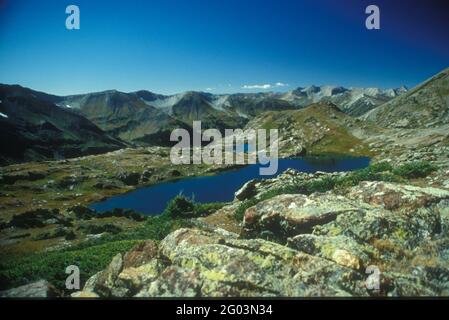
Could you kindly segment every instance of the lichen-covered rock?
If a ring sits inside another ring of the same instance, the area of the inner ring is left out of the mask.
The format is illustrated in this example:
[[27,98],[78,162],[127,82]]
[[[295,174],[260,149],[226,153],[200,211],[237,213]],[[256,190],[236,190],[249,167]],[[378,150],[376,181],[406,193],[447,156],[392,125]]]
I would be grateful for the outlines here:
[[[192,223],[195,227],[179,229],[171,233],[158,244],[151,241],[142,242],[124,255],[117,255],[106,269],[89,279],[83,291],[106,297],[254,297],[272,296],[281,297],[337,296],[432,296],[449,294],[449,212],[448,192],[443,190],[380,182],[364,182],[358,186],[336,192],[316,193],[311,195],[295,194],[280,195],[260,202],[245,211],[242,234],[238,234],[218,228],[214,219],[221,217],[228,211],[235,212],[239,204],[238,199],[215,217],[199,219]],[[277,183],[275,178],[264,182],[254,182],[256,193],[261,184],[264,188]],[[282,179],[299,176],[294,172],[287,172]],[[327,173],[316,173],[313,178]]]
[[124,255],[123,260],[123,269],[134,267],[139,267],[149,262],[154,258],[158,256],[158,248],[154,241],[148,240],[140,243],[135,246],[128,252]]
[[70,297],[75,298],[81,298],[86,299],[99,298],[99,295],[93,292],[89,291],[78,291],[71,294]]
[[155,281],[151,282],[144,288],[136,294],[136,297],[197,297],[201,296],[200,291],[203,282],[200,273],[195,270],[189,270],[181,268],[177,266],[170,266],[161,272],[159,277]]
[[411,297],[415,297],[419,296],[424,297],[435,297],[437,293],[425,280],[417,276],[392,272],[390,273],[386,273],[383,275],[390,288],[389,289],[388,296]]
[[359,207],[351,201],[343,197],[329,194],[322,194],[307,196],[300,194],[288,194],[277,196],[268,200],[263,201],[252,207],[246,210],[243,223],[243,234],[247,237],[259,237],[278,241],[284,243],[287,238],[303,233],[310,233],[315,226],[328,223],[336,219],[339,215],[344,214],[355,213],[365,209],[363,205]]
[[412,213],[406,214],[402,214],[378,208],[374,208],[370,210],[365,210],[355,211],[338,217],[333,221],[325,225],[315,228],[314,233],[325,236],[342,234],[367,243],[371,243],[376,240],[381,239],[390,241],[406,248],[412,248],[425,240],[429,240],[441,230],[440,221],[438,213],[430,208],[421,208]]
[[350,192],[346,196],[351,199],[357,199],[370,204],[383,207],[388,210],[411,210],[431,205],[445,199],[449,199],[449,191],[430,187],[424,188],[411,185],[388,183],[387,182],[375,182],[362,182],[357,186],[352,188]]
[[[321,258],[311,256],[272,242],[260,239],[246,240],[224,237],[220,234],[191,229],[182,229],[166,238],[161,244],[161,252],[168,257],[172,264],[180,267],[184,270],[197,271],[202,280],[202,285],[199,294],[203,296],[290,296],[311,294],[310,288],[314,286],[311,278],[322,279],[316,283],[328,292],[341,293],[347,289],[339,278],[343,279],[345,274],[349,279],[355,280],[361,277],[357,273]],[[327,285],[323,285],[325,277],[335,278]],[[353,282],[354,289],[366,293]],[[303,284],[307,281],[311,284],[309,288]],[[185,277],[186,281],[192,277]],[[349,282],[345,283],[350,287]]]
[[[313,256],[279,244],[260,239],[239,239],[237,235],[220,229],[209,231],[194,229],[179,229],[168,236],[160,243],[158,255],[154,255],[154,247],[147,245],[140,245],[141,250],[133,250],[124,257],[133,256],[133,260],[146,261],[142,266],[124,268],[119,273],[109,291],[99,290],[98,284],[93,291],[101,296],[125,296],[133,295],[139,297],[224,297],[251,296],[317,296],[321,295],[342,296],[358,295],[365,296],[369,294],[364,285],[364,275],[352,269],[317,256]],[[111,265],[104,271],[105,275],[99,274],[97,282],[111,273]],[[138,252],[147,257],[142,260],[138,259]],[[147,255],[146,248],[153,253]],[[116,265],[117,261],[111,264]]]
[[118,276],[114,284],[112,291],[114,296],[133,296],[143,288],[145,284],[150,283],[158,278],[160,273],[164,270],[166,266],[164,262],[157,259],[153,259],[152,261],[140,266],[136,267],[129,267],[123,270]]
[[98,293],[101,296],[107,297],[113,295],[114,286],[117,278],[123,267],[123,259],[120,253],[113,258],[111,262],[106,269],[96,274],[89,279],[88,280],[83,291],[89,291]]
[[[321,180],[327,178],[333,179],[336,178],[341,178],[347,176],[350,172],[320,172],[310,173],[300,172],[294,169],[290,168],[280,174],[276,177],[271,179],[256,179],[249,181],[246,185],[242,186],[238,193],[243,193],[252,194],[251,198],[260,198],[263,194],[273,190],[278,190],[290,186],[295,186],[302,182],[308,182]],[[236,196],[236,200],[244,201]]]
[[364,270],[368,266],[379,256],[379,252],[374,248],[364,243],[359,243],[352,238],[343,235],[333,236],[321,236],[310,234],[302,234],[288,239],[288,246],[312,255],[316,255],[333,261],[341,265],[357,270]]

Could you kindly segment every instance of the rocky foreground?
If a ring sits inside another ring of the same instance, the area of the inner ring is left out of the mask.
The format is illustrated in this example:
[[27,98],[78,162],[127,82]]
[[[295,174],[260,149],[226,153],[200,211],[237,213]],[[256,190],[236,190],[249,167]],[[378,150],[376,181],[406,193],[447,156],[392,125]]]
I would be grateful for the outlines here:
[[[428,160],[435,165],[435,171],[420,178],[390,180],[391,170],[379,174],[380,180],[369,175],[356,184],[348,185],[341,184],[326,191],[292,193],[290,187],[303,184],[324,185],[330,181],[350,181],[354,174],[347,172],[306,174],[290,169],[274,179],[249,181],[237,191],[233,202],[206,217],[192,219],[191,227],[183,227],[169,234],[161,241],[148,240],[139,242],[130,251],[117,254],[106,268],[90,277],[82,286],[82,290],[70,293],[72,297],[256,297],[265,296],[287,297],[334,296],[449,296],[449,165],[447,136],[441,132],[436,141],[433,133],[418,141],[416,136],[402,139],[402,144],[376,158],[377,163],[407,164],[416,158]],[[46,280],[2,292],[1,296],[55,296],[68,295],[57,291]],[[382,135],[372,142],[382,148]],[[240,221],[235,220],[241,207],[245,207]],[[394,150],[401,152],[401,156],[395,156]]]
[[[170,234],[158,244],[152,241],[142,242],[125,254],[118,254],[106,269],[91,277],[80,292],[73,293],[72,297],[164,297],[291,296],[440,296],[449,294],[449,190],[434,188],[423,188],[405,184],[381,182],[363,182],[358,186],[339,192],[315,193],[309,196],[301,194],[286,194],[262,201],[246,210],[240,234],[228,231],[207,223],[208,218],[199,220],[196,228],[182,228]],[[286,183],[294,178],[319,178],[289,170],[274,181],[259,182],[250,187],[254,192],[278,183]],[[239,201],[234,203],[216,213],[233,211]],[[379,283],[370,275],[373,269],[380,273]],[[246,190],[240,190],[240,195]]]

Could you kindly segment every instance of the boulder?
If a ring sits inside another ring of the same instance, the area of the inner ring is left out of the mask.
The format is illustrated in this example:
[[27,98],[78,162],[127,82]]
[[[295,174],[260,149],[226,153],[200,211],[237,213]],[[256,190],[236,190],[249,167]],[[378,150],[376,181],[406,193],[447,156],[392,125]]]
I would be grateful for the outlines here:
[[39,280],[39,281],[25,285],[15,288],[4,291],[0,291],[0,297],[5,298],[45,298],[60,297],[60,292],[53,286],[45,280]]
[[253,179],[244,184],[239,190],[235,192],[235,199],[242,201],[249,199],[253,197],[257,194],[256,189],[256,185],[258,181],[255,179]]
[[[216,297],[261,296],[313,296],[323,294],[341,296],[348,296],[351,290],[359,295],[368,295],[362,284],[363,276],[351,269],[321,258],[312,256],[278,244],[260,239],[247,240],[239,239],[236,234],[217,229],[212,231],[208,231],[196,229],[180,229],[167,236],[161,243],[159,249],[161,256],[155,260],[160,262],[160,272],[143,280],[142,275],[147,275],[157,270],[146,265],[138,268],[150,268],[151,272],[126,269],[121,272],[119,278],[131,278],[138,279],[134,274],[130,277],[129,270],[140,274],[139,286],[143,284],[142,288],[135,296],[140,297]],[[165,266],[161,259],[166,258]]]
[[309,254],[331,260],[341,265],[357,270],[362,270],[373,263],[380,253],[374,248],[364,243],[360,243],[350,237],[342,235],[334,236],[319,236],[312,234],[302,234],[288,239],[288,246]]
[[94,292],[103,297],[107,297],[111,296],[114,286],[116,280],[120,272],[122,271],[123,263],[122,255],[119,253],[113,258],[111,262],[106,269],[100,272],[89,278],[84,287],[83,291],[87,291]]
[[164,267],[162,260],[158,260],[159,255],[157,245],[152,241],[143,241],[134,247],[124,255],[117,254],[107,268],[91,277],[86,283],[82,292],[94,292],[102,297],[128,297],[137,293],[144,285],[157,277]]
[[149,262],[158,256],[158,248],[155,242],[151,240],[147,240],[139,243],[124,255],[123,260],[123,269],[134,267],[139,267]]
[[412,210],[423,207],[429,206],[445,199],[449,199],[449,191],[430,187],[424,188],[410,185],[382,182],[374,181],[376,182],[362,182],[357,186],[352,188],[346,196],[346,198],[360,200],[375,206],[379,206],[388,210]]
[[287,194],[277,196],[268,200],[262,201],[256,205],[247,209],[244,215],[243,228],[243,235],[248,238],[257,237],[274,240],[282,243],[286,242],[287,238],[303,233],[310,233],[315,226],[325,224],[336,219],[339,215],[344,214],[355,213],[363,209],[351,201],[343,197],[329,194],[320,194],[308,196],[300,194]]

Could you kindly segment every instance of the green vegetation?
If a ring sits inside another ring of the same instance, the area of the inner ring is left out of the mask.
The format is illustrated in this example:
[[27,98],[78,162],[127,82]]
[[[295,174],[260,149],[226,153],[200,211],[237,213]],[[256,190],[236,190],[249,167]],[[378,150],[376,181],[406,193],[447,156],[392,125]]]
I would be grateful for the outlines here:
[[[150,239],[158,242],[164,238],[170,233],[180,228],[192,226],[190,218],[204,216],[213,212],[222,207],[225,203],[198,204],[180,194],[170,201],[162,215],[149,217],[139,226],[133,230],[119,232],[115,230],[99,238],[86,241],[68,248],[50,252],[41,252],[23,257],[7,259],[3,257],[0,263],[0,288],[4,289],[18,286],[45,278],[59,289],[64,290],[66,277],[65,268],[70,265],[77,265],[80,269],[82,282],[85,282],[89,277],[105,268],[116,254],[125,252],[138,242],[142,240]],[[184,213],[182,209],[190,209]]]
[[162,214],[162,216],[166,216],[174,219],[179,218],[188,218],[201,217],[206,216],[210,214],[224,206],[226,204],[220,202],[203,204],[199,203],[195,203],[193,199],[189,199],[181,194],[171,200]]
[[116,254],[120,252],[125,252],[135,245],[137,241],[130,240],[126,241],[118,241],[90,247],[86,248],[72,248],[51,252],[45,252],[28,256],[23,258],[0,262],[0,287],[5,288],[17,286],[41,279],[45,279],[49,281],[59,289],[64,289],[66,276],[65,271],[66,267],[70,265],[75,265],[80,268],[81,278],[84,282],[92,275],[105,268]]
[[175,198],[170,201],[162,214],[162,215],[167,216],[171,218],[176,218],[189,217],[193,215],[194,207],[194,205],[192,201],[182,195],[177,195]]
[[427,176],[438,168],[435,166],[428,162],[413,162],[411,163],[405,164],[402,166],[398,168],[393,170],[393,173],[402,177],[409,179],[422,178]]
[[251,207],[262,201],[267,200],[281,194],[304,194],[308,195],[315,192],[324,192],[335,189],[341,189],[351,187],[356,185],[363,181],[374,181],[399,182],[405,179],[425,177],[436,169],[433,165],[427,162],[418,162],[402,165],[397,168],[393,168],[389,163],[384,162],[371,165],[367,168],[356,170],[345,176],[339,177],[327,177],[310,181],[298,181],[293,184],[277,189],[271,190],[261,195],[257,198],[248,199],[241,203],[235,213],[235,217],[238,221],[242,220],[246,210]]

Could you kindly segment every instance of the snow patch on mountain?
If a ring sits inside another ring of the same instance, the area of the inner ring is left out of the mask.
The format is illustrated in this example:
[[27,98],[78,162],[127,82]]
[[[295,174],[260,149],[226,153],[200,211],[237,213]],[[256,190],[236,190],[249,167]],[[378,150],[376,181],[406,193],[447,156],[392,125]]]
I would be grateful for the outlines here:
[[180,93],[182,94],[178,94],[157,99],[146,103],[161,110],[171,115],[172,113],[172,107],[180,101],[185,95],[185,93]]

